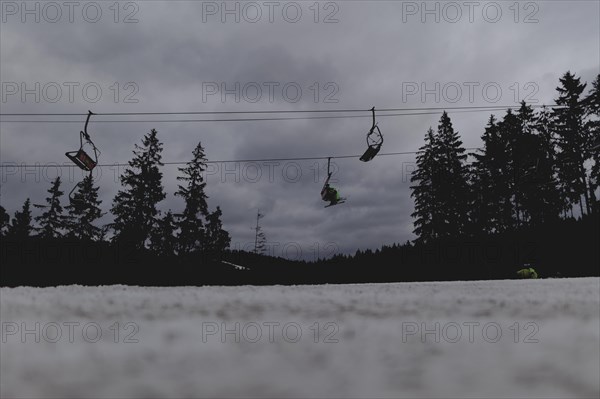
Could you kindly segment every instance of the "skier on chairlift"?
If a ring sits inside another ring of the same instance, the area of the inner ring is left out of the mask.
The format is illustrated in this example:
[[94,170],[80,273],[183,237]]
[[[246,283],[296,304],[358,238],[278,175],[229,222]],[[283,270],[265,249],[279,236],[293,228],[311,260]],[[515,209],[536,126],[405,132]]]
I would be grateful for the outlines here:
[[321,192],[321,198],[325,201],[330,202],[330,206],[337,205],[340,201],[341,200],[338,190],[328,184],[331,175],[329,175],[325,184]]
[[345,198],[340,197],[338,190],[331,186],[329,182],[333,174],[330,170],[331,158],[328,158],[328,176],[321,191],[321,197],[323,201],[329,202],[329,204],[324,207],[329,207],[340,204],[345,202]]

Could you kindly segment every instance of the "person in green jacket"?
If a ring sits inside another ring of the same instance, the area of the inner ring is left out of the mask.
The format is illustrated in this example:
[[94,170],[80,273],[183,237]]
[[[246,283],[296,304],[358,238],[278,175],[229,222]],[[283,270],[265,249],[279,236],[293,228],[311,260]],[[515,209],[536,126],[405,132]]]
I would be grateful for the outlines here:
[[537,273],[533,268],[529,267],[525,268],[518,271],[517,272],[518,277],[524,279],[535,279],[539,278]]

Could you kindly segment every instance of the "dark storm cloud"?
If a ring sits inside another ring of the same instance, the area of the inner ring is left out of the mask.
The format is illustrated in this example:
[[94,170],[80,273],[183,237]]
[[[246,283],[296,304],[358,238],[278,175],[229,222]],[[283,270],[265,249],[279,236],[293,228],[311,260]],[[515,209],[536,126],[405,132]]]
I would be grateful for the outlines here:
[[[422,24],[420,14],[403,16],[402,11],[407,2],[337,2],[336,24],[321,23],[332,9],[322,9],[316,24],[308,3],[301,3],[304,13],[299,23],[288,23],[277,13],[272,24],[263,18],[256,23],[221,23],[218,14],[202,22],[202,2],[138,2],[137,24],[113,23],[109,3],[103,3],[103,19],[93,24],[77,18],[73,23],[23,23],[11,17],[0,25],[0,76],[2,82],[49,83],[79,82],[74,101],[38,101],[12,96],[1,104],[3,112],[130,112],[143,111],[367,108],[513,104],[515,83],[519,89],[517,101],[532,93],[525,85],[534,83],[533,101],[552,103],[559,76],[569,69],[589,82],[598,73],[599,49],[598,3],[590,2],[536,2],[538,23],[522,23],[530,9],[522,9],[517,24],[509,7],[513,2],[502,2],[503,17],[496,23],[486,22],[479,7],[472,24],[465,13],[460,21],[434,23],[432,15]],[[225,224],[238,248],[253,242],[253,227],[258,207],[267,215],[262,221],[269,241],[278,244],[279,251],[288,243],[299,243],[306,258],[331,243],[343,252],[413,239],[409,175],[414,166],[414,156],[380,157],[365,165],[356,159],[335,160],[335,184],[349,200],[345,205],[324,210],[319,194],[326,170],[325,160],[246,164],[213,164],[207,172],[209,207],[222,206]],[[364,136],[371,124],[367,114],[365,119],[208,123],[94,123],[109,117],[93,119],[90,129],[102,153],[101,162],[108,164],[130,160],[133,147],[152,128],[156,128],[164,145],[163,161],[188,161],[195,145],[201,140],[210,160],[278,158],[359,154],[365,150]],[[63,152],[77,146],[81,124],[1,124],[1,162],[64,162]],[[40,202],[58,170],[9,170],[2,171],[2,203],[12,214],[28,195]],[[386,138],[383,152],[412,151],[421,147],[426,128],[437,126],[440,114],[378,120]],[[478,146],[488,113],[449,113],[467,148]],[[406,95],[406,84],[431,87],[455,84],[464,90],[456,103],[441,95]],[[105,211],[119,188],[118,176],[122,169],[102,168],[99,182]],[[166,165],[163,169],[167,197],[160,208],[181,210],[181,200],[175,197],[177,168]],[[207,94],[206,88],[223,85],[230,90],[237,84],[250,90],[236,102],[235,95]],[[84,100],[80,88],[91,81],[102,87],[102,97],[97,103]],[[483,97],[481,87],[491,82],[502,89],[502,96],[494,103]],[[303,89],[296,102],[285,97],[281,89],[288,83]],[[64,190],[68,192],[81,176],[63,170]],[[123,85],[132,82],[138,90],[133,96],[137,103],[124,102],[125,95],[134,93]],[[255,86],[263,88],[261,102],[250,102]],[[473,99],[468,98],[467,82],[478,84]],[[271,103],[268,84],[277,83]],[[114,100],[114,83],[119,87],[119,99]]]

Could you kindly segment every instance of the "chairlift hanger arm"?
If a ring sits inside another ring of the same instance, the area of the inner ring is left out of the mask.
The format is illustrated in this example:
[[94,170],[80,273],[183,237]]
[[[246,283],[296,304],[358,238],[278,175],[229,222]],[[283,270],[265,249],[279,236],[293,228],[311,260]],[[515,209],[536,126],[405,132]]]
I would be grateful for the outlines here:
[[373,130],[376,126],[375,108],[376,107],[374,107],[371,109],[372,113],[372,118],[373,120],[372,125],[372,129],[370,130]]
[[327,177],[323,185],[323,191],[327,185],[328,185],[330,180],[332,176],[332,172],[331,174],[330,169],[331,158],[332,157],[328,158],[328,162]]
[[90,117],[95,114],[92,111],[88,110],[88,113],[86,121],[84,128],[83,134],[88,141],[91,141],[89,135],[87,131],[88,123],[89,125]]
[[83,147],[83,138],[85,138],[87,142],[91,145],[93,149],[95,154],[95,158],[97,159],[101,153],[100,151],[95,145],[92,141],[87,130],[87,129],[90,119],[92,115],[96,115],[91,111],[89,109],[83,133],[82,131],[81,133],[80,131],[81,147]]
[[[372,129],[367,135],[367,139],[366,137],[368,147],[369,146],[374,145],[380,146],[383,142],[383,135],[380,129],[376,124]],[[372,144],[370,140],[374,141],[373,142]]]
[[[367,143],[369,146],[374,145],[380,146],[383,142],[383,136],[380,129],[377,124],[376,121],[375,107],[371,108],[373,120],[371,129],[367,135]],[[369,140],[373,140],[372,144]],[[376,136],[373,139],[372,136]]]

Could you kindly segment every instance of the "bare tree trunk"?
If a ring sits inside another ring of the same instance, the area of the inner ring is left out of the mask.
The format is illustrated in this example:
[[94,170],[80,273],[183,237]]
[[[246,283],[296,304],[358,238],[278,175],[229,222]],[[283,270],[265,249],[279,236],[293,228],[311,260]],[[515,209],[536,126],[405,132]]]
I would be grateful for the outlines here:
[[[578,165],[580,176],[581,181],[583,185],[583,195],[585,199],[586,203],[586,207],[587,213],[588,215],[590,212],[590,203],[588,193],[588,185],[586,173],[584,164],[584,160],[582,158],[580,154],[579,157],[579,165]],[[582,210],[582,214],[583,216],[583,212]]]

